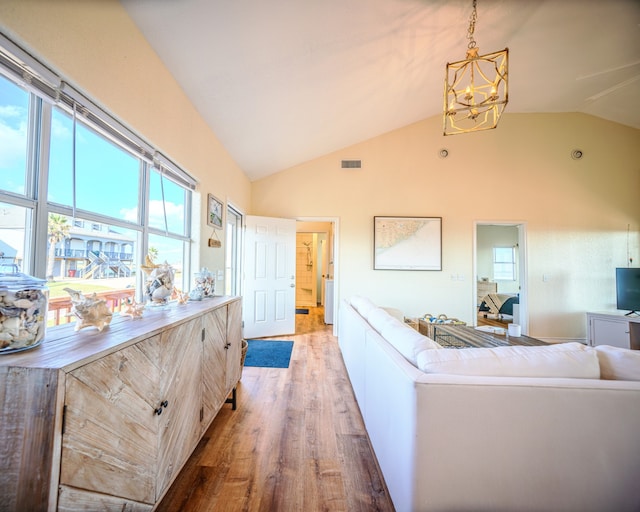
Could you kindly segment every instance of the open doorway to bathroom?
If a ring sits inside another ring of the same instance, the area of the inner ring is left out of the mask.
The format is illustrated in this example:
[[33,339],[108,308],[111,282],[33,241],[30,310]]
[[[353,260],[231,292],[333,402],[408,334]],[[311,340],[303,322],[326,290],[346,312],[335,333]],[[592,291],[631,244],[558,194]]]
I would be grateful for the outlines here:
[[474,290],[474,302],[477,325],[507,326],[510,322],[521,325],[523,334],[527,334],[528,314],[527,310],[526,253],[526,227],[524,223],[508,222],[476,222],[475,231],[475,244],[474,264],[476,279]]
[[335,259],[336,249],[336,221],[332,219],[298,219],[296,225],[296,315],[303,314],[313,314],[321,316],[325,324],[334,324],[335,298],[335,276],[337,267]]

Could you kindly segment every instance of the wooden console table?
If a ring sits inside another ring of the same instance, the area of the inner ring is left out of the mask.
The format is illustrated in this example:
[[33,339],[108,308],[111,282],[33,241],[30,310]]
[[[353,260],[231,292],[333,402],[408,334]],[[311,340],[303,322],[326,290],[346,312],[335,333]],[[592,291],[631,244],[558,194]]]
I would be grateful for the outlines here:
[[547,345],[547,343],[532,337],[524,336],[515,337],[511,336],[494,334],[476,329],[476,328],[463,325],[430,323],[423,320],[419,320],[419,331],[432,339],[442,346],[448,348],[477,348],[507,346],[515,345],[534,346],[538,346]]
[[91,327],[74,332],[74,323],[48,329],[43,343],[32,350],[2,355],[0,359],[0,443],[3,455],[0,465],[0,512],[72,510],[76,511],[123,510],[150,512],[160,500],[237,384],[241,373],[241,299],[237,297],[216,297],[199,302],[147,309],[141,319],[134,320],[115,314],[109,327],[100,333]]

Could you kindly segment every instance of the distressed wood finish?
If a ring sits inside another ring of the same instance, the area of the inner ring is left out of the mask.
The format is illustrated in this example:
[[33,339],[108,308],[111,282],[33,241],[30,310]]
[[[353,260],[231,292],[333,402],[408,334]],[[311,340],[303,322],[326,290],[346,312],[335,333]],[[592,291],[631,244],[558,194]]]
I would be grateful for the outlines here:
[[202,375],[203,391],[203,429],[208,426],[226,398],[227,388],[223,377],[226,365],[227,352],[225,348],[226,342],[227,318],[228,314],[226,308],[220,308],[203,317],[204,338],[203,343]]
[[[226,334],[241,327],[227,327],[228,307],[241,309],[240,299],[229,297],[148,310],[141,321],[116,316],[109,327],[102,332],[90,329],[74,332],[72,325],[50,329],[43,345],[31,351],[0,357],[0,425],[1,483],[0,511],[42,510],[88,511],[103,510],[150,511],[162,496],[197,444],[210,422],[201,420],[201,412],[208,393],[203,385],[204,329],[207,336],[217,317],[225,319],[215,330],[223,335],[218,345],[227,345]],[[234,354],[222,349],[221,371],[214,375],[221,383],[220,403],[211,405],[212,410],[219,410],[231,388],[225,389],[226,371]],[[166,400],[161,415],[153,413]],[[240,367],[240,352],[234,365]],[[66,410],[63,429],[63,405]]]
[[194,453],[157,508],[158,512],[197,510],[216,512],[290,511],[391,512],[393,507],[368,439],[344,366],[336,338],[331,335],[332,326],[324,325],[322,308],[310,308],[309,315],[296,315],[296,335],[278,338],[295,340],[290,367],[283,369],[245,367],[238,388],[239,409],[234,412],[224,407],[216,417]]
[[200,413],[202,406],[201,386],[202,382],[201,363],[203,350],[201,336],[202,324],[201,319],[194,319],[182,325],[163,332],[161,336],[160,356],[162,361],[160,382],[161,398],[157,405],[164,404],[162,414],[156,417],[160,420],[160,429],[157,490],[154,502],[160,499],[166,489],[196,446],[202,434],[202,426],[200,422]]
[[230,303],[227,308],[227,327],[226,331],[227,347],[226,388],[231,389],[236,386],[241,377],[241,365],[240,365],[242,346],[242,309],[240,301],[235,303]]
[[[66,408],[60,483],[64,486],[91,491],[110,489],[110,494],[140,502],[153,503],[156,497],[156,485],[159,420],[153,412],[160,402],[159,387],[160,381],[160,336],[158,335],[77,369],[67,376],[65,403]],[[60,496],[61,508],[71,509],[73,504],[66,501],[70,494]]]
[[57,370],[5,367],[0,367],[0,469],[0,511],[42,510],[49,501],[49,486],[41,485],[41,482],[48,482],[54,477],[52,469],[57,459],[54,455],[54,431],[51,427],[56,422],[58,374]]

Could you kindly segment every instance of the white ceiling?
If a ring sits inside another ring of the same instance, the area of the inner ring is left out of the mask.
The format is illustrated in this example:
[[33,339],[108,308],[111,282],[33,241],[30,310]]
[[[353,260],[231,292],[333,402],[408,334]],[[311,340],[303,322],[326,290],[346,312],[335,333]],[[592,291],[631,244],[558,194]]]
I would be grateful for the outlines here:
[[[446,63],[465,59],[471,0],[121,0],[126,10],[238,165],[253,180],[442,112],[443,84]],[[504,113],[557,112],[585,112],[640,129],[640,0],[478,0],[475,39],[482,55],[509,47],[509,102]]]

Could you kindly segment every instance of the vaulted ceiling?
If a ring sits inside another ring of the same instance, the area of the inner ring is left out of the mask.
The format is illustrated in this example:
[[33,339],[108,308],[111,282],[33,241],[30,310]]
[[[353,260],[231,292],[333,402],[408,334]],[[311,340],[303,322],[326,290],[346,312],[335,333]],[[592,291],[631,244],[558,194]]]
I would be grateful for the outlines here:
[[[126,10],[237,164],[253,180],[442,112],[445,64],[465,58],[471,0],[121,0]],[[561,112],[584,112],[640,129],[640,0],[478,0],[475,36],[481,55],[509,47],[509,102],[504,113]]]

